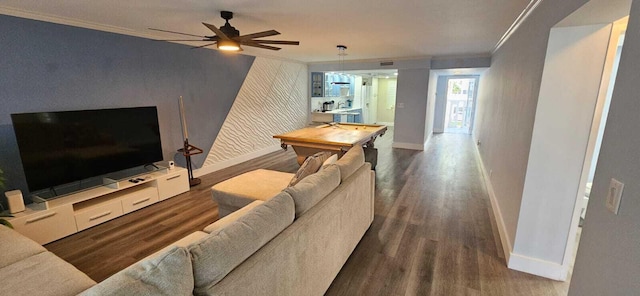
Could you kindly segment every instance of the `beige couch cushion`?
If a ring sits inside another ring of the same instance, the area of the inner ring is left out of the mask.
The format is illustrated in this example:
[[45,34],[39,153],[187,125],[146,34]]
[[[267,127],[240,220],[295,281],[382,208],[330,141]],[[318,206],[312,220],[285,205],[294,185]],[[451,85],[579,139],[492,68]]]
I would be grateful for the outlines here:
[[21,295],[75,295],[87,289],[96,283],[70,264],[64,261],[50,252],[43,252],[16,262],[0,269],[0,294],[16,296]]
[[[174,247],[163,254],[150,259],[141,261],[119,272],[93,287],[83,292],[80,296],[99,295],[133,295],[140,296],[165,295],[169,296],[192,295],[193,287],[193,273],[190,259],[187,250],[181,247]],[[64,295],[73,295],[68,293]]]
[[345,180],[361,167],[364,163],[365,158],[364,151],[362,146],[357,145],[348,150],[335,164],[339,167],[341,176],[341,183]]
[[262,169],[258,169],[237,176],[217,184],[212,187],[212,197],[217,203],[226,205],[237,208],[241,208],[256,200],[267,200],[273,197],[287,187],[294,174],[275,171]]
[[[40,253],[46,252],[46,249],[32,240],[3,225],[0,225],[0,267],[4,267],[24,259]],[[0,285],[0,291],[2,289]]]
[[264,202],[260,200],[256,200],[248,205],[218,220],[204,228],[204,232],[209,233],[213,233],[219,231],[246,214],[256,207]]
[[299,182],[310,175],[315,173],[321,168],[325,161],[329,159],[332,153],[324,151],[322,151],[307,157],[301,166],[291,180],[288,186],[295,186]]
[[159,255],[163,255],[168,252],[175,247],[181,247],[185,248],[194,243],[202,239],[209,234],[206,232],[200,231],[196,231],[176,241],[139,261],[140,262],[144,260],[149,260],[158,257]]
[[230,272],[283,230],[291,224],[294,218],[294,202],[289,194],[282,192],[269,200],[257,206],[248,213],[218,232],[210,235],[196,244],[190,246],[189,250],[192,258],[195,282],[194,294],[198,295],[203,293],[221,280]]
[[336,165],[328,165],[326,168],[304,179],[295,186],[285,188],[284,191],[290,194],[293,198],[295,205],[295,213],[297,218],[316,204],[336,188],[340,185],[340,171]]

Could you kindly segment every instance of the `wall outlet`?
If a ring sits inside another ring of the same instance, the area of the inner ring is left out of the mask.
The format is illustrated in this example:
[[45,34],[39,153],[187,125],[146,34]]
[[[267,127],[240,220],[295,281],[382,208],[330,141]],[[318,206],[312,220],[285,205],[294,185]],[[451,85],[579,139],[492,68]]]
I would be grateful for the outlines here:
[[608,210],[617,215],[619,210],[624,184],[617,180],[612,178],[610,182],[608,193],[606,199],[606,206]]
[[404,103],[398,103],[397,106],[397,108],[401,109],[405,108],[405,107]]

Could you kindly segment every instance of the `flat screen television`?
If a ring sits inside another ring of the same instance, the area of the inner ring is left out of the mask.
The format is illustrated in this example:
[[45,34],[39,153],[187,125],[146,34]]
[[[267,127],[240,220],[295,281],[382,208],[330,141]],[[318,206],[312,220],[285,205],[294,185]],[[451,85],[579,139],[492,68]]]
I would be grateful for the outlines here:
[[157,107],[137,107],[129,108],[12,114],[11,116],[28,187],[31,192],[50,188],[152,163],[163,159],[157,112]]

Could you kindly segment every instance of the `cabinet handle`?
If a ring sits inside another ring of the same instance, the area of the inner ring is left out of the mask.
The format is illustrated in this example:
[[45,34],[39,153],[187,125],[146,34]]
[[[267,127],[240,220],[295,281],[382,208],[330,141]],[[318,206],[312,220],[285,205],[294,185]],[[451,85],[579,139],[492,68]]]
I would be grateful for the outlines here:
[[166,179],[167,181],[179,178],[180,177],[182,176],[180,175],[175,175],[177,176],[173,176],[171,177]]
[[106,212],[105,212],[101,214],[94,216],[90,217],[89,220],[90,221],[92,221],[109,215],[113,212],[112,211],[108,211]]
[[51,212],[51,213],[30,219],[26,220],[26,224],[31,223],[45,219],[53,216],[57,214],[57,212]]
[[149,196],[148,198],[143,199],[138,201],[133,202],[132,205],[134,206],[145,202],[150,200]]

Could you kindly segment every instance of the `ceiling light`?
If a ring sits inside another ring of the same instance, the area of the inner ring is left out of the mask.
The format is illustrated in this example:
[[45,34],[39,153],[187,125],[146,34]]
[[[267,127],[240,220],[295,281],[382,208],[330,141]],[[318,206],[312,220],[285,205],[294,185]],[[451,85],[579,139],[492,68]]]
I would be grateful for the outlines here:
[[236,42],[232,40],[221,40],[217,42],[217,47],[219,50],[228,51],[239,51],[240,49],[240,45]]
[[[347,48],[345,45],[337,45],[339,60],[340,64],[341,72],[344,72],[344,56],[348,55],[345,52]],[[349,82],[345,82],[335,81],[337,82],[333,82],[330,84],[339,85],[346,85],[350,84]],[[340,73],[341,76],[344,73]]]

